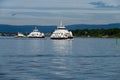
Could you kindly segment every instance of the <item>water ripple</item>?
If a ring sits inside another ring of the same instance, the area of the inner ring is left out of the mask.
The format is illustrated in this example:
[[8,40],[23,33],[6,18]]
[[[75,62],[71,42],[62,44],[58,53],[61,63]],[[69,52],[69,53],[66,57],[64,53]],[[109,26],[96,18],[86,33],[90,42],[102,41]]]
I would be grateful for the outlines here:
[[86,56],[82,55],[76,55],[78,56],[72,55],[55,55],[49,54],[47,55],[3,55],[3,57],[25,57],[23,58],[29,57],[27,58],[32,57],[68,57],[73,58],[71,57],[75,58],[73,57],[78,58],[105,58],[116,57],[120,57],[120,55],[86,55],[88,56],[84,55]]
[[8,74],[4,73],[1,73],[0,71],[0,76],[3,75],[1,76],[6,75]]

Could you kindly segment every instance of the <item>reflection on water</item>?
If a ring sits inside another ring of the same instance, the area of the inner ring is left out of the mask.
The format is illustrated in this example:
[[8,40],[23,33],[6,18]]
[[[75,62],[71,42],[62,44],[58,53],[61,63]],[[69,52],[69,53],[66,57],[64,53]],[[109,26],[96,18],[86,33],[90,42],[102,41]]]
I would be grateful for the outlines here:
[[64,40],[36,39],[13,39],[9,38],[11,39],[0,39],[0,80],[119,80],[120,78],[120,46],[118,43],[117,47],[114,47],[115,41],[114,43],[114,39],[100,39],[94,38],[96,39],[86,38],[77,38],[73,40]]
[[55,53],[59,53],[60,55],[63,54],[61,55],[70,54],[72,50],[72,40],[54,40],[52,41],[53,45],[53,49],[57,52]]
[[57,57],[53,58],[51,62],[52,62],[52,66],[51,64],[50,68],[54,68],[55,69],[50,72],[50,73],[55,76],[58,76],[59,79],[72,79],[72,76],[68,73],[70,70],[69,66],[67,65],[68,59],[64,56],[70,55],[72,52],[72,40],[53,40],[52,42],[53,46],[53,50],[57,53],[53,53],[61,56],[55,56]]

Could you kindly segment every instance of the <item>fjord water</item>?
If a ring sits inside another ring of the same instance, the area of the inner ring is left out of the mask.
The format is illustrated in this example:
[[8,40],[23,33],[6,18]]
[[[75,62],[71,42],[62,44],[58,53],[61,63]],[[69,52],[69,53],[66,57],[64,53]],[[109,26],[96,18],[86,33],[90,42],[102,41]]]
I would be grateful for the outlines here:
[[106,39],[104,38],[76,38],[72,40],[52,40],[48,38],[42,39],[14,38],[2,38],[4,37],[0,38],[0,80],[119,80],[120,78],[120,47],[119,38],[117,44],[115,39],[113,38]]

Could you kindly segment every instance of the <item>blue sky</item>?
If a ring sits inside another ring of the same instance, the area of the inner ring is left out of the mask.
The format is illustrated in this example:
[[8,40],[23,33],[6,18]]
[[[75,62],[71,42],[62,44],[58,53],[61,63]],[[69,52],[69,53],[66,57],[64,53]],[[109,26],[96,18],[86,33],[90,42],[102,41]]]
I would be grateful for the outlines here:
[[58,25],[60,21],[61,20],[62,20],[64,25],[77,24],[101,24],[116,23],[120,23],[120,0],[0,0],[0,24],[4,24],[21,25],[31,25],[29,24],[36,25]]

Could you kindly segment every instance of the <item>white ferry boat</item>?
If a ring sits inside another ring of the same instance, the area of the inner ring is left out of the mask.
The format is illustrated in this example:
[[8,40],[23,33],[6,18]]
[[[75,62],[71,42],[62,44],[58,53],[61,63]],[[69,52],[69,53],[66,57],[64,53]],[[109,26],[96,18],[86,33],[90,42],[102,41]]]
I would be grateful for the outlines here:
[[25,35],[19,32],[18,33],[15,37],[18,38],[22,38],[27,37]]
[[52,39],[69,39],[73,38],[73,36],[72,32],[65,29],[65,26],[62,25],[62,21],[60,25],[60,27],[59,25],[55,31],[54,31],[50,37]]
[[34,32],[28,33],[30,34],[26,36],[29,38],[44,38],[45,37],[44,33],[39,32],[39,31],[36,26],[34,30],[32,31]]

